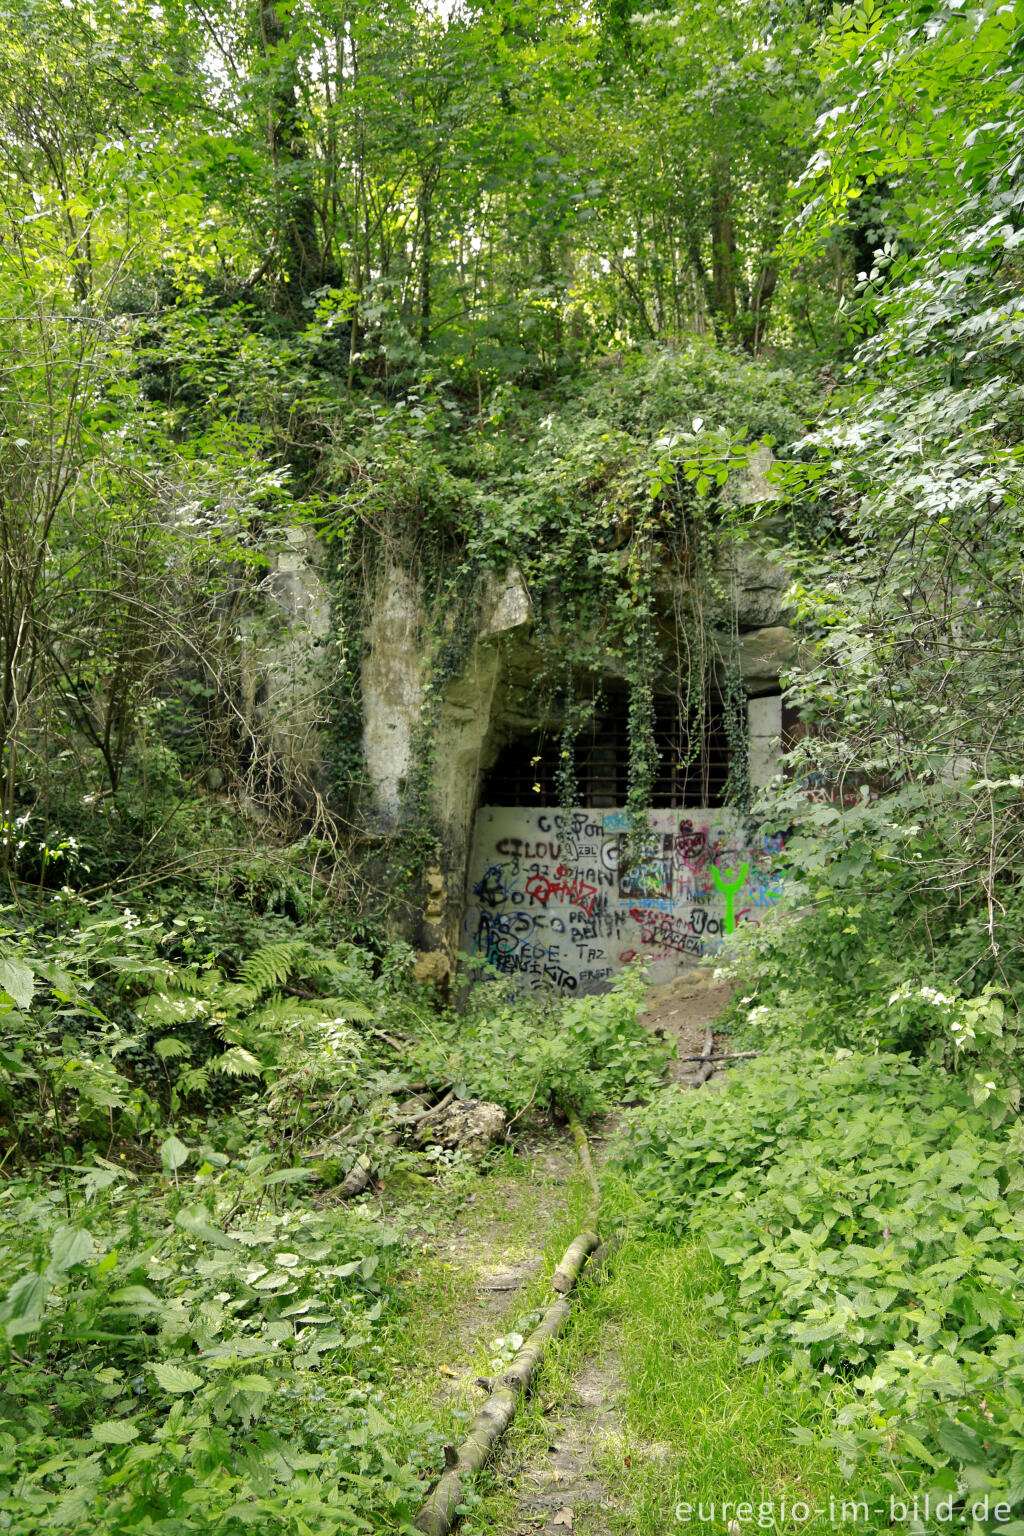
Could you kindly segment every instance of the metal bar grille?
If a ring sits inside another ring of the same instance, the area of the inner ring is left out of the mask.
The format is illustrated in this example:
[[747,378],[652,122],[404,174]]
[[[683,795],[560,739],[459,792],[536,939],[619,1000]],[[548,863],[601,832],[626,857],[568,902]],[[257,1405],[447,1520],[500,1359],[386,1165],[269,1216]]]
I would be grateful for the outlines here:
[[[678,702],[674,696],[656,697],[654,732],[659,761],[652,786],[651,804],[655,807],[714,807],[722,804],[729,768],[729,750],[719,699],[710,697],[701,741],[692,742],[681,719]],[[601,808],[624,806],[628,797],[628,710],[624,699],[620,707],[596,711],[575,741],[575,768],[579,806]],[[562,745],[560,735],[539,731],[508,744],[484,782],[482,804],[520,806],[558,804],[558,774]]]

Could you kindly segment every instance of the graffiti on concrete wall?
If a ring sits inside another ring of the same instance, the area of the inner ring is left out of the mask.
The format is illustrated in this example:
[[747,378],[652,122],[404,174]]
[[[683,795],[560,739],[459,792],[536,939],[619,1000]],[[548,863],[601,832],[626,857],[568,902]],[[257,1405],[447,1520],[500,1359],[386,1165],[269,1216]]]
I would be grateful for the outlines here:
[[464,945],[467,952],[533,989],[551,985],[573,993],[600,990],[622,966],[641,958],[649,964],[652,981],[662,981],[719,947],[724,936],[743,924],[757,924],[780,895],[779,858],[782,840],[745,832],[743,819],[728,811],[659,810],[648,813],[649,836],[640,850],[630,853],[630,815],[622,810],[560,810],[485,807],[478,814],[470,872]]

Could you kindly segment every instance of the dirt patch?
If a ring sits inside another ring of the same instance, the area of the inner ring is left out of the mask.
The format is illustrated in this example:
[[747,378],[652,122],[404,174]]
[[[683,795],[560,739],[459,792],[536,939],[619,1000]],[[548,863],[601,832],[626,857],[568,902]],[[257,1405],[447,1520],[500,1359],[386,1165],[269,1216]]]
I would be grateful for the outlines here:
[[[643,1025],[676,1043],[678,1055],[670,1065],[670,1077],[683,1086],[693,1086],[698,1063],[684,1058],[697,1056],[702,1050],[707,1031],[729,1002],[733,994],[732,984],[714,981],[712,974],[698,971],[677,978],[671,983],[651,989],[648,1008],[642,1016]],[[727,1049],[727,1037],[715,1037],[714,1050]],[[712,1085],[722,1076],[719,1070],[711,1080]]]
[[545,1405],[545,1415],[551,1428],[547,1450],[530,1458],[523,1466],[506,1469],[515,1484],[515,1503],[507,1529],[509,1536],[566,1536],[567,1531],[579,1536],[613,1536],[610,1518],[621,1506],[609,1492],[596,1467],[597,1458],[609,1453],[625,1455],[615,1403],[623,1388],[618,1357],[611,1353],[590,1359],[575,1380],[571,1393],[565,1400]]
[[[552,1229],[564,1213],[567,1186],[576,1175],[575,1150],[564,1131],[557,1139],[522,1137],[517,1145],[523,1168],[514,1176],[493,1172],[483,1175],[477,1188],[469,1191],[456,1219],[440,1228],[423,1247],[428,1259],[458,1273],[461,1297],[446,1346],[454,1359],[469,1360],[511,1321],[515,1321],[519,1296],[542,1268]],[[445,1380],[438,1385],[444,1397],[474,1381],[477,1368],[468,1364],[457,1370],[442,1369]]]

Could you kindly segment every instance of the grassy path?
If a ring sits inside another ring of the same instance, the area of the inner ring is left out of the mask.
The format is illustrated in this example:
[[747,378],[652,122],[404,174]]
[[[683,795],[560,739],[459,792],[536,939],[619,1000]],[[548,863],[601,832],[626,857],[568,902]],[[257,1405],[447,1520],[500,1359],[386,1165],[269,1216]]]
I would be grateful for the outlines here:
[[[826,1510],[832,1497],[841,1504],[844,1486],[833,1453],[821,1444],[810,1403],[766,1363],[744,1366],[740,1345],[704,1305],[721,1282],[714,1258],[692,1245],[630,1238],[620,1249],[603,1284],[583,1284],[572,1326],[552,1350],[493,1467],[477,1480],[478,1503],[468,1511],[461,1528],[469,1536],[488,1531],[504,1536],[659,1536],[677,1530],[736,1534],[737,1505],[740,1529],[823,1530],[828,1523],[792,1518],[793,1505]],[[452,1440],[485,1395],[477,1379],[498,1374],[548,1296],[547,1281],[587,1202],[586,1189],[576,1178],[571,1145],[565,1137],[531,1145],[525,1157],[508,1157],[473,1182],[458,1205],[425,1240],[406,1308],[388,1345],[399,1377],[409,1378],[404,1407],[434,1418]],[[629,1213],[632,1192],[612,1176],[607,1179],[610,1224]],[[758,1510],[769,1503],[774,1527],[758,1526]]]

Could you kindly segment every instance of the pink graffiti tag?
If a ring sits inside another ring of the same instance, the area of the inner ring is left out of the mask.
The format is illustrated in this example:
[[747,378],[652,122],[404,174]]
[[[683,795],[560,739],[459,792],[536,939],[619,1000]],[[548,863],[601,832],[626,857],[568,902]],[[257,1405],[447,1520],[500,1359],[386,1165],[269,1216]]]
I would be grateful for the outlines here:
[[674,850],[678,859],[696,870],[701,868],[708,858],[707,835],[706,829],[695,829],[689,820],[682,820],[674,840]]
[[704,952],[702,942],[678,920],[672,917],[631,907],[628,915],[639,925],[641,943],[645,946],[658,945],[664,951],[700,955]]

